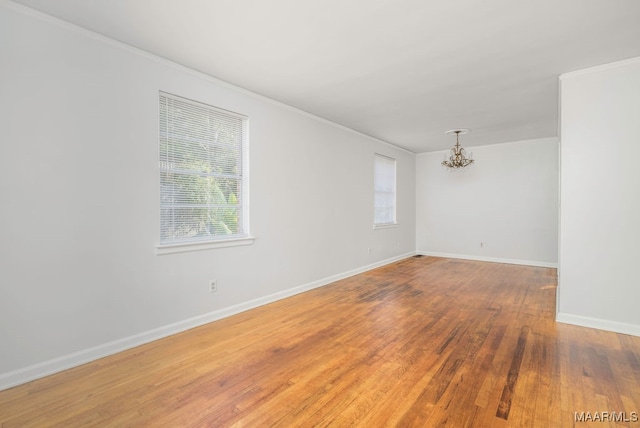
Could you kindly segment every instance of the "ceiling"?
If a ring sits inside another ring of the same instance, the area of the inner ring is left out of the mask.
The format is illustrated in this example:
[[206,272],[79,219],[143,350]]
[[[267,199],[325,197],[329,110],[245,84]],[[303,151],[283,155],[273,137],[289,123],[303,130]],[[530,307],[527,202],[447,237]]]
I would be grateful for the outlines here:
[[557,136],[558,132],[558,76],[563,73],[640,55],[640,0],[220,0],[15,0],[20,3],[271,98],[417,153],[445,149],[453,144],[454,138],[443,133],[451,128],[471,128],[473,132],[460,138],[464,147]]

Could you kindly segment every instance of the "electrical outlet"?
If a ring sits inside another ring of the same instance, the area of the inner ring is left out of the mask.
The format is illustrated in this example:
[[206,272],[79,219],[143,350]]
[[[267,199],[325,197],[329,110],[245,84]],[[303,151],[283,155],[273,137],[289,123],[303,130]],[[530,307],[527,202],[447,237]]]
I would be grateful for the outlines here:
[[372,248],[368,248],[368,254],[372,254]]
[[482,241],[480,244],[481,249],[482,248],[484,247],[484,243]]
[[212,293],[217,291],[217,280],[214,279],[209,281],[209,292]]

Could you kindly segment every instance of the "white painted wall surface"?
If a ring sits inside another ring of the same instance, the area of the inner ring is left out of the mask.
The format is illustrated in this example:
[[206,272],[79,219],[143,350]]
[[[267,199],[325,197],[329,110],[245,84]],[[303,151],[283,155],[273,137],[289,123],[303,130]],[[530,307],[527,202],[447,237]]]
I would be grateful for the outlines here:
[[[417,249],[418,253],[474,259],[549,266],[557,265],[558,228],[558,138],[551,138],[468,148],[474,155],[475,163],[463,172],[451,172],[441,166],[444,151],[416,155],[416,219]],[[472,133],[461,137],[461,146],[465,146],[465,139],[472,140]]]
[[561,208],[560,274],[558,320],[593,327],[640,335],[640,280],[638,275],[640,232],[640,170],[636,162],[640,157],[640,58],[630,60],[563,75],[561,80]]
[[[378,141],[62,23],[10,3],[0,4],[0,118],[1,122],[0,209],[0,387],[14,384],[286,295],[413,253],[415,249],[415,156]],[[247,115],[250,121],[250,196],[251,234],[256,237],[255,245],[167,255],[155,255],[159,225],[159,179],[157,167],[159,89]],[[373,158],[377,151],[398,161],[398,227],[373,231]],[[218,292],[208,293],[208,280],[218,279]]]

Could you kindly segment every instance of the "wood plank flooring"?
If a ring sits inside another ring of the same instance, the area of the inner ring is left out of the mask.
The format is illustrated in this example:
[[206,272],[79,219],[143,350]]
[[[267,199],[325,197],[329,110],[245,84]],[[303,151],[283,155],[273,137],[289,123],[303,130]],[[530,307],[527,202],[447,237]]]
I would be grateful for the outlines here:
[[[554,323],[556,282],[555,269],[417,256],[100,360],[8,390],[0,392],[0,420],[2,427],[87,426],[217,427],[236,426],[308,427],[312,426],[489,427],[640,426],[634,419],[640,412],[640,338],[563,324]],[[575,420],[576,412],[585,422]]]

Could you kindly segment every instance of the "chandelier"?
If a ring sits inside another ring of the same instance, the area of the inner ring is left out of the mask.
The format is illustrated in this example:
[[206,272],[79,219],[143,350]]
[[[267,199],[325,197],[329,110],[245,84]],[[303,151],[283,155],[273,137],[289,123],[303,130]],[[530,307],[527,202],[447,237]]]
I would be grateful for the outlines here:
[[445,134],[456,134],[456,145],[449,151],[449,156],[445,155],[442,165],[452,170],[460,170],[474,163],[473,156],[471,152],[468,157],[465,149],[460,146],[459,141],[459,135],[468,133],[470,129],[457,129],[446,131]]

